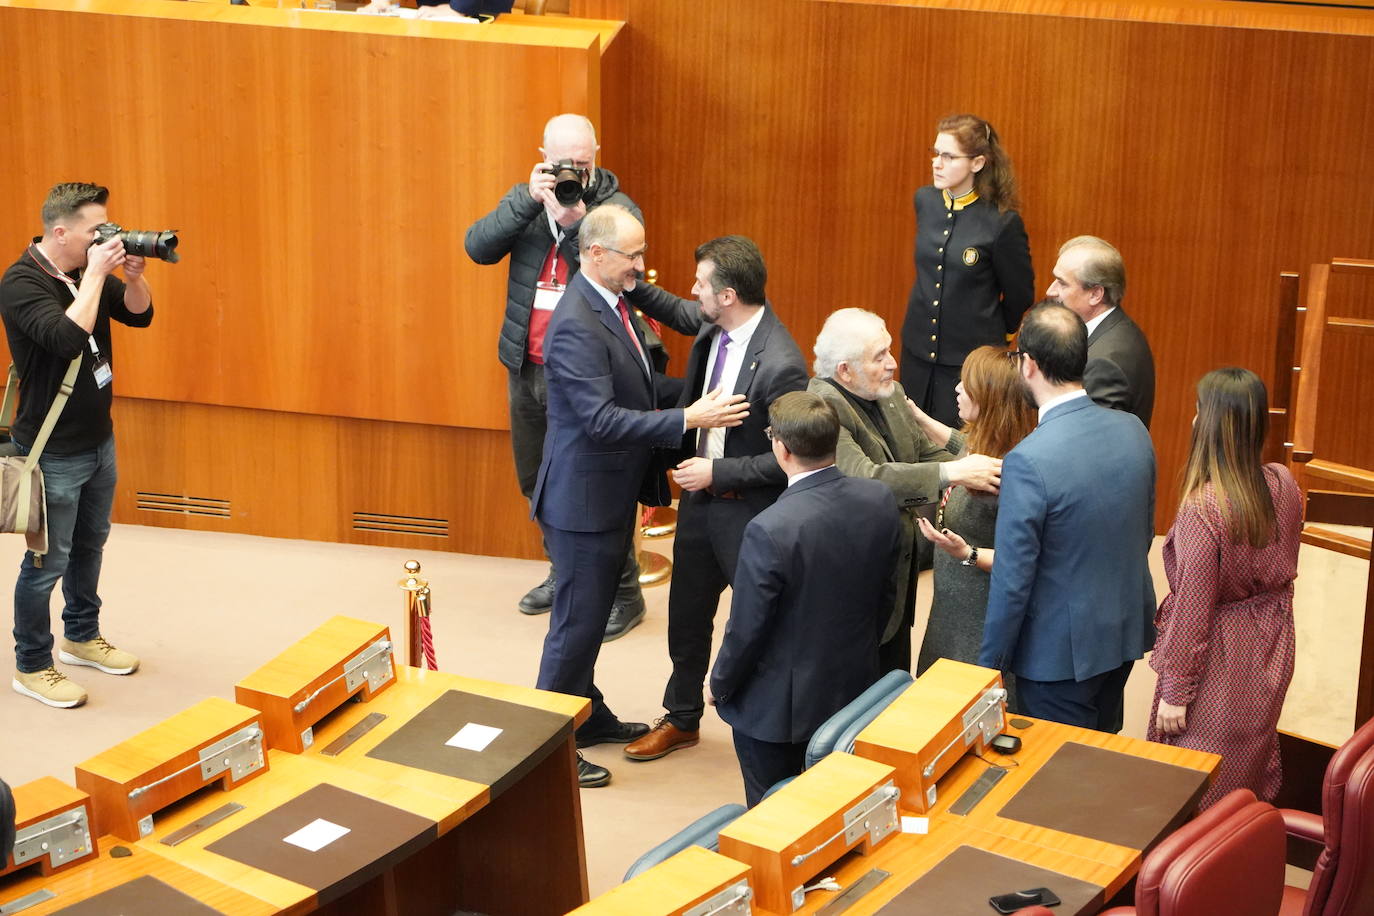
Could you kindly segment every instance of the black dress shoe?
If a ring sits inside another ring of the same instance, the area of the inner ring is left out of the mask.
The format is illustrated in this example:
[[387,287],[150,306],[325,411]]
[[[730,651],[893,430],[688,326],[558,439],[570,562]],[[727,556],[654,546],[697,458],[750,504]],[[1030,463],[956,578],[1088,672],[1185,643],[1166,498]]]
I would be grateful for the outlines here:
[[585,733],[580,728],[576,734],[576,744],[579,749],[605,743],[614,743],[627,744],[649,733],[648,723],[626,722],[616,721],[612,726]]
[[613,605],[603,639],[603,643],[618,639],[641,622],[645,616],[646,608],[643,598],[641,596],[628,603],[617,603]]
[[555,588],[555,574],[551,568],[545,580],[527,592],[518,603],[518,608],[521,613],[528,615],[537,615],[549,612],[553,604]]
[[607,768],[594,764],[587,760],[579,753],[577,757],[578,776],[579,788],[586,788],[604,787],[611,782],[611,773]]

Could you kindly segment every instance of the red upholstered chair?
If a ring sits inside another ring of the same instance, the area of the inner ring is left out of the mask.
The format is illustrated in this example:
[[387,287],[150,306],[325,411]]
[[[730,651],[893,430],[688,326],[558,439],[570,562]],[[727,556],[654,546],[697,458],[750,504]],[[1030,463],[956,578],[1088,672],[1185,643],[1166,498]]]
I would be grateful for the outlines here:
[[1134,907],[1118,907],[1103,911],[1102,916],[1240,916],[1277,916],[1282,899],[1286,843],[1283,818],[1273,806],[1257,800],[1251,791],[1238,788],[1165,839],[1146,855],[1137,880]]
[[1359,729],[1332,757],[1323,779],[1322,816],[1286,809],[1281,812],[1289,834],[1323,846],[1313,872],[1313,877],[1308,891],[1285,887],[1281,916],[1374,916],[1374,719]]

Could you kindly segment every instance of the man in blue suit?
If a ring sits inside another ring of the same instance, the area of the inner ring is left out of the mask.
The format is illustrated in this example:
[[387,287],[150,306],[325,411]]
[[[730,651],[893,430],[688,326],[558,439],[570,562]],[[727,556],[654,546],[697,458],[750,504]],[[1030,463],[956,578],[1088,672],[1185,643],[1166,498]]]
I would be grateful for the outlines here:
[[748,805],[755,806],[772,784],[802,771],[806,746],[815,729],[879,678],[878,644],[894,602],[892,573],[900,548],[900,518],[889,487],[879,481],[844,477],[834,465],[840,425],[835,409],[817,394],[797,391],[774,400],[769,411],[773,455],[789,480],[786,491],[747,525],[739,552],[730,617],[711,676],[708,699],[732,727]]
[[1136,415],[1097,406],[1082,387],[1088,338],[1082,319],[1062,304],[1044,301],[1027,314],[1018,338],[1021,379],[1039,409],[1040,425],[1004,458],[991,588],[979,664],[1015,673],[1022,714],[1109,732],[1121,729],[1124,687],[1134,662],[1153,646],[1155,598],[1147,560],[1152,539],[1156,465],[1150,437]]
[[[626,743],[648,732],[647,724],[620,722],[605,703],[593,677],[621,567],[633,535],[637,502],[664,506],[670,501],[664,463],[656,458],[655,449],[677,449],[688,429],[738,426],[749,412],[742,395],[711,392],[685,407],[659,411],[655,375],[621,293],[633,288],[643,267],[644,227],[627,209],[607,203],[585,217],[579,235],[581,269],[557,305],[546,332],[544,350],[548,398],[548,426],[531,508],[541,526],[554,565],[556,584],[550,627],[544,644],[537,687],[592,699],[592,714],[576,733],[579,748],[607,742]],[[611,773],[579,756],[579,782],[584,788],[608,784]]]

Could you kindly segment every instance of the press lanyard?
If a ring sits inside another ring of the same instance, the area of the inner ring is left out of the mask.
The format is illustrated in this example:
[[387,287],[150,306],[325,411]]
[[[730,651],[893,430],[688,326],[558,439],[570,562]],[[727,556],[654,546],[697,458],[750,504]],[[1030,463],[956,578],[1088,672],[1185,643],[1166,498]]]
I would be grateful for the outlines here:
[[[45,273],[64,282],[72,293],[74,302],[79,294],[78,288],[75,282],[66,274],[57,269],[55,265],[50,262],[45,252],[35,244],[31,244],[29,251],[30,255]],[[89,346],[97,363],[100,359],[100,352],[92,332],[88,337]]]

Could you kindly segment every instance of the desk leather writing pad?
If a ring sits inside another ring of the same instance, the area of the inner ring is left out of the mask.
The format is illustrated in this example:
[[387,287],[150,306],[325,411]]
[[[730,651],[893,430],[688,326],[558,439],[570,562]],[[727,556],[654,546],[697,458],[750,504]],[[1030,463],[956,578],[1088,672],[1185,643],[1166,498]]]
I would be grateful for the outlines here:
[[969,846],[960,846],[878,911],[881,916],[997,916],[989,902],[991,896],[1045,886],[1061,897],[1062,905],[1053,909],[1058,916],[1073,916],[1080,913],[1097,911],[1103,904],[1103,888],[1056,872]]
[[[572,717],[549,711],[456,690],[444,693],[371,751],[366,756],[488,785],[493,799],[543,760],[554,747],[566,740],[572,729]],[[500,728],[502,732],[481,752],[447,746],[446,742],[469,722]]]
[[53,912],[65,916],[148,916],[153,913],[162,916],[222,916],[221,911],[212,908],[154,877],[145,875]]
[[1192,810],[1208,786],[1208,775],[1202,771],[1166,764],[1127,754],[1067,741],[998,812],[1000,817],[1145,851]]
[[[329,784],[319,784],[206,847],[207,850],[316,890],[322,904],[343,895],[435,839],[438,827],[433,821]],[[350,832],[314,853],[285,842],[284,838],[319,818],[349,828]]]

